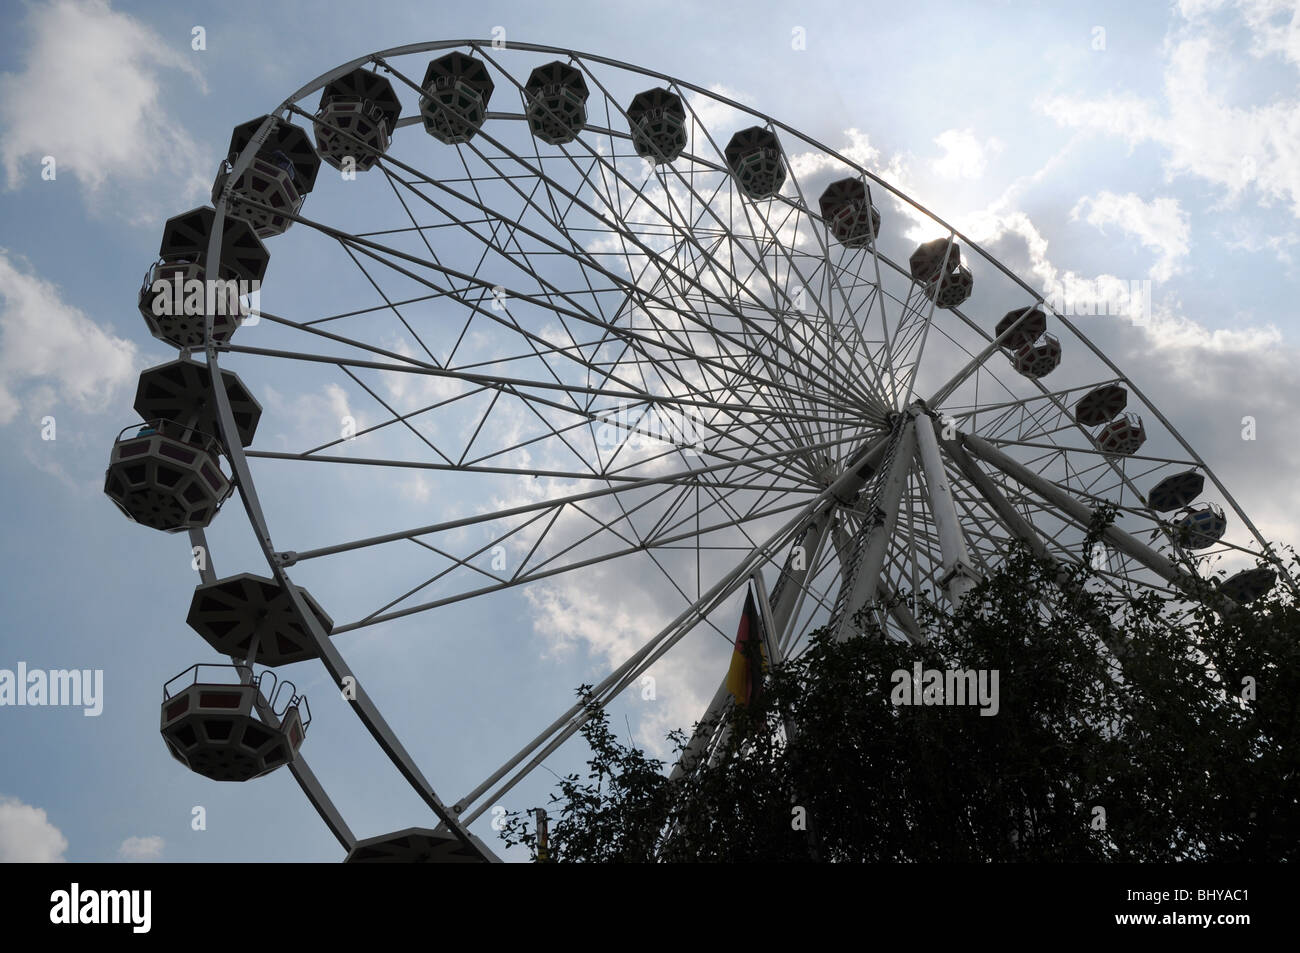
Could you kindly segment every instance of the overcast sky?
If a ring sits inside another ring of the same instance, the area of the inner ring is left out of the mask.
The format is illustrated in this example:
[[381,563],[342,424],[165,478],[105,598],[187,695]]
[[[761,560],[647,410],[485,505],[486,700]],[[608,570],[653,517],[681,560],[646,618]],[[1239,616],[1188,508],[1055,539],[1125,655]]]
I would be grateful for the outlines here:
[[[134,419],[130,406],[138,373],[173,356],[149,335],[133,303],[166,217],[204,203],[233,126],[265,112],[320,72],[372,51],[425,40],[504,37],[622,59],[715,90],[778,119],[858,161],[967,233],[1033,285],[1152,280],[1155,317],[1144,327],[1098,319],[1081,324],[1211,464],[1268,538],[1290,544],[1300,536],[1292,492],[1300,459],[1297,287],[1300,252],[1300,13],[1294,0],[1185,0],[1179,3],[563,3],[140,3],[67,0],[7,5],[0,17],[0,381],[0,481],[10,505],[0,548],[0,667],[103,669],[104,713],[89,719],[78,709],[0,708],[0,860],[338,860],[341,852],[285,771],[239,786],[193,776],[167,756],[157,730],[161,683],[193,662],[216,658],[183,623],[194,581],[186,541],[129,525],[101,493],[111,439]],[[438,616],[434,633],[413,624],[343,643],[444,798],[463,793],[562,709],[577,684],[598,679],[664,619],[661,592],[606,570],[520,595],[485,618],[463,605]],[[431,821],[380,755],[314,664],[293,672],[300,688],[323,697],[304,751],[360,837]],[[725,667],[727,644],[714,639],[668,672],[657,700],[634,700],[617,712],[616,727],[651,745],[695,715]],[[333,420],[350,399],[317,378],[249,370],[267,414],[264,446]],[[270,509],[327,530],[346,517],[268,477]],[[407,476],[381,487],[396,506],[442,518],[440,491]],[[338,619],[353,594],[387,579],[301,576]],[[251,542],[223,523],[218,572],[260,571]],[[545,803],[548,775],[507,802],[514,810]],[[552,770],[572,770],[582,753],[569,748]],[[1244,416],[1256,418],[1258,439],[1242,440]],[[192,829],[194,807],[206,809],[207,830]],[[41,439],[45,417],[57,420],[56,440]],[[42,178],[44,157],[55,157],[57,177]],[[194,28],[203,27],[206,49],[193,50]]]

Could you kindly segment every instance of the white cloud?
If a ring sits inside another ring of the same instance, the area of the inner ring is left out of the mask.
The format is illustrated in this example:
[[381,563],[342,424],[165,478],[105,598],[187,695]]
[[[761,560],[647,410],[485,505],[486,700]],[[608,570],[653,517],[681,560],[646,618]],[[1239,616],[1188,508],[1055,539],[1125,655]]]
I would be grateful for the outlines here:
[[1094,196],[1081,198],[1071,212],[1071,218],[1076,221],[1082,214],[1088,223],[1102,229],[1112,224],[1137,238],[1144,246],[1157,252],[1158,257],[1150,271],[1150,277],[1158,281],[1168,280],[1179,268],[1178,261],[1188,254],[1190,230],[1187,214],[1183,212],[1177,199],[1161,197],[1147,203],[1134,193],[1120,194],[1103,191]]
[[[719,150],[724,149],[731,135],[739,129],[757,123],[754,118],[713,97],[718,96],[743,105],[751,105],[752,97],[746,93],[732,89],[720,83],[716,83],[708,87],[713,96],[692,92],[685,97],[688,121],[688,131],[693,131],[690,122],[693,115],[702,131],[714,140]],[[691,146],[695,151],[703,153],[709,147],[701,135],[700,141],[693,142]]]
[[132,836],[125,839],[118,849],[118,856],[126,860],[137,861],[158,860],[162,855],[165,841],[161,836],[151,835],[149,836]]
[[[352,409],[347,391],[339,383],[329,382],[319,390],[308,390],[288,396],[272,387],[266,387],[265,393],[268,417],[280,426],[275,438],[288,449],[298,452],[341,439],[347,417],[353,419],[354,433],[360,434],[370,426],[370,420]],[[334,454],[344,453],[348,443],[336,443],[325,453]]]
[[[1067,301],[1108,301],[1125,294],[1129,281],[1110,274],[1082,275],[1070,269],[1060,269],[1048,256],[1048,240],[1024,211],[1001,212],[990,209],[972,218],[973,226],[965,231],[976,242],[996,253],[995,245],[1008,239],[1021,241],[1028,256],[1028,274],[1039,283],[1040,289],[1059,289]],[[1280,331],[1271,325],[1238,329],[1210,329],[1166,304],[1157,306],[1144,329],[1145,346],[1189,352],[1188,363],[1195,364],[1196,354],[1223,353],[1263,355],[1274,351],[1284,342]],[[1098,197],[1103,208],[1126,207],[1131,196],[1116,196],[1103,192]]]
[[[594,655],[599,679],[650,641],[682,604],[664,580],[651,574],[630,585],[626,559],[589,568],[578,574],[561,576],[524,590],[532,612],[534,631],[546,637],[553,652],[564,654],[579,646]],[[709,652],[701,640],[710,638],[710,630],[701,625],[645,672],[654,679],[655,699],[641,703],[646,706],[639,721],[637,739],[654,757],[667,758],[672,752],[665,736],[673,729],[689,729],[704,713],[707,703],[725,673],[727,656],[714,645]],[[637,698],[641,683],[637,682],[623,695],[627,698]],[[720,615],[720,619],[738,617],[738,610]]]
[[1219,328],[1210,329],[1167,307],[1157,307],[1146,330],[1152,347],[1158,349],[1189,351],[1187,362],[1189,367],[1211,354],[1236,355],[1260,357],[1267,354],[1272,357],[1288,351],[1281,331],[1273,325],[1253,326],[1240,329]]
[[[1254,52],[1258,57],[1278,52],[1293,63],[1300,65],[1300,8],[1291,0],[1248,0],[1240,4],[1245,19],[1254,35],[1255,43]],[[1278,17],[1289,14],[1289,19],[1284,23],[1277,22]]]
[[416,503],[426,503],[431,499],[435,488],[432,480],[425,474],[416,472],[399,482],[398,487],[399,492],[404,499]]
[[[447,376],[389,371],[382,374],[382,382],[390,403],[401,413],[408,413],[446,400],[471,389],[471,385]],[[427,355],[417,353],[415,349],[404,340],[393,338],[383,342],[384,347],[408,358],[427,360]]]
[[111,405],[110,398],[137,374],[137,351],[135,345],[104,330],[81,310],[63,301],[58,287],[11,260],[8,251],[0,247],[0,425],[9,423],[22,411],[49,413],[58,405],[70,405],[90,413]]
[[49,821],[45,810],[26,804],[15,798],[0,796],[0,863],[39,863],[62,862],[69,843],[59,829]]
[[1300,64],[1300,8],[1291,0],[1236,0],[1232,4],[1226,0],[1181,0],[1178,4],[1179,11],[1187,20],[1198,20],[1229,5],[1236,9],[1252,34],[1253,43],[1251,52],[1258,57],[1278,53],[1294,63]]
[[341,421],[349,417],[356,418],[351,409],[346,391],[339,385],[335,383],[330,383],[325,387],[327,401],[332,413]]
[[[1169,179],[1186,174],[1207,180],[1224,189],[1229,200],[1238,200],[1249,188],[1254,190],[1262,204],[1289,201],[1293,214],[1300,218],[1300,152],[1294,146],[1300,139],[1300,99],[1278,95],[1267,105],[1236,106],[1230,103],[1225,92],[1211,86],[1212,69],[1224,53],[1222,34],[1201,15],[1223,4],[1183,3],[1184,14],[1191,18],[1176,41],[1169,43],[1163,75],[1164,87],[1163,104],[1125,92],[1093,99],[1061,95],[1041,102],[1040,109],[1062,126],[1099,131],[1125,140],[1131,147],[1150,142],[1165,150],[1164,168]],[[1280,52],[1291,62],[1300,64],[1300,37],[1294,4],[1283,5],[1246,1],[1236,8],[1253,38],[1255,55],[1273,51]],[[1275,22],[1276,13],[1291,11],[1291,24],[1283,28]]]
[[178,72],[205,88],[187,43],[165,39],[132,16],[112,10],[106,0],[56,0],[29,8],[23,72],[0,75],[0,121],[5,129],[0,152],[10,189],[39,175],[42,156],[54,156],[59,174],[73,175],[93,194],[111,180],[118,187],[126,180],[140,185],[141,196],[165,194],[167,185],[187,192],[202,191],[206,184],[201,154],[180,118],[166,114],[161,102],[162,91]]
[[1251,228],[1238,227],[1233,230],[1232,235],[1225,240],[1225,248],[1241,251],[1252,254],[1265,251],[1272,253],[1280,263],[1292,268],[1296,263],[1291,250],[1300,244],[1300,233],[1294,231],[1273,235],[1263,235]]
[[[802,181],[827,171],[837,173],[842,176],[851,174],[852,170],[832,154],[821,150],[810,150],[805,152],[790,154],[788,159],[791,170],[797,178]],[[880,151],[872,145],[867,134],[855,128],[844,130],[845,142],[836,151],[841,155],[860,166],[874,172],[879,168]]]
[[982,142],[969,130],[950,129],[942,133],[934,140],[944,151],[944,155],[931,163],[936,173],[944,178],[955,179],[977,180],[983,176],[989,157],[1000,152],[1003,146],[999,139],[990,138]]

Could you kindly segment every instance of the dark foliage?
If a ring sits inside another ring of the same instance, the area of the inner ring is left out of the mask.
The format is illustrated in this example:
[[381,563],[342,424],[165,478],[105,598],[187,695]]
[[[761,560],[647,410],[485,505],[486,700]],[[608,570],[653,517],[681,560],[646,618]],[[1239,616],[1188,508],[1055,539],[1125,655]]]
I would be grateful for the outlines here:
[[[592,751],[587,776],[565,777],[553,799],[547,860],[575,862],[646,861],[1041,861],[1276,860],[1300,857],[1300,610],[1283,584],[1263,600],[1225,612],[1208,585],[1190,612],[1154,594],[1106,598],[1085,565],[1063,572],[1014,549],[999,572],[981,582],[955,614],[918,599],[913,607],[931,637],[924,645],[898,643],[868,630],[866,636],[837,642],[823,629],[800,656],[774,667],[755,706],[737,711],[720,756],[671,782],[663,764],[612,735],[604,712],[593,706],[583,734]],[[923,669],[998,672],[997,713],[983,716],[979,705],[895,705],[895,672],[912,673],[915,662]],[[502,837],[538,853],[530,817],[513,814]]]

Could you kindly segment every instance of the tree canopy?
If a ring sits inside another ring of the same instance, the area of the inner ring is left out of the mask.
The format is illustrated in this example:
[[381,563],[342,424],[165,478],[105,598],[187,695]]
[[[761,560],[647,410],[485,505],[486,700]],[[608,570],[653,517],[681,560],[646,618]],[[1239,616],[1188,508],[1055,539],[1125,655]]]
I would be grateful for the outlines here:
[[[1225,609],[1209,583],[1189,605],[1151,592],[1120,597],[1103,593],[1088,562],[1063,570],[1014,547],[998,570],[981,581],[955,613],[918,597],[912,604],[929,637],[922,645],[887,639],[865,612],[857,619],[865,634],[838,642],[827,629],[814,634],[804,652],[771,667],[755,703],[730,711],[731,727],[715,754],[671,781],[664,763],[612,734],[605,711],[591,705],[582,733],[591,751],[587,772],[562,778],[551,800],[547,843],[541,852],[530,814],[510,813],[502,837],[550,862],[753,861],[1256,861],[1300,858],[1300,609],[1284,584],[1252,604]],[[921,673],[982,672],[997,704],[925,704]],[[687,735],[671,735],[680,758]]]

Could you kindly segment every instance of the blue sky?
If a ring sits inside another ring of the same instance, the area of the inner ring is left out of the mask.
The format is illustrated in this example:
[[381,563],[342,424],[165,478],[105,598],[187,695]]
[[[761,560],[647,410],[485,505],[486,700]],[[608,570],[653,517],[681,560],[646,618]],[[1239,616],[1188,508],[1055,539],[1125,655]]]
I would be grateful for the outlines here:
[[[1295,445],[1300,331],[1294,292],[1300,248],[1300,15],[1294,2],[1187,0],[1181,3],[781,4],[403,4],[290,3],[154,4],[67,0],[9,4],[0,19],[0,384],[0,483],[10,504],[0,547],[0,667],[104,669],[106,699],[100,718],[58,708],[0,708],[0,859],[338,860],[340,851],[284,770],[245,785],[218,785],[186,772],[167,756],[156,730],[161,683],[191,663],[216,659],[183,623],[195,579],[185,541],[127,524],[100,491],[112,436],[129,423],[136,375],[172,355],[148,334],[133,301],[166,217],[203,203],[233,125],[264,113],[299,86],[339,63],[398,44],[494,35],[617,58],[715,90],[782,121],[866,166],[981,243],[1033,285],[1152,280],[1155,318],[1145,327],[1079,320],[1213,466],[1270,539],[1292,542],[1300,535],[1290,493],[1300,455]],[[567,705],[576,684],[597,679],[672,612],[660,588],[608,573],[495,601],[489,608],[461,602],[430,618],[348,636],[343,648],[444,798],[468,789]],[[274,526],[301,529],[305,547],[345,539],[347,527],[406,526],[476,511],[475,487],[387,475],[373,484],[350,472],[308,493],[269,465],[258,485]],[[304,752],[360,837],[431,821],[312,664],[289,676],[318,703]],[[341,400],[363,423],[376,417],[322,373],[251,363],[237,365],[268,411],[258,448],[297,447],[330,430]],[[726,664],[726,641],[704,637],[678,667],[665,670],[657,700],[630,699],[614,718],[644,744],[694,716]],[[274,242],[267,310],[324,308],[356,290],[332,285],[305,236],[293,232]],[[408,580],[388,563],[329,569],[307,564],[297,576],[343,621]],[[211,533],[219,574],[264,570],[236,500]],[[541,771],[505,803],[516,810],[543,803],[550,777]],[[324,197],[307,212],[347,220],[347,202]],[[550,765],[562,774],[582,759],[571,744]],[[1259,439],[1242,441],[1240,419],[1257,417]],[[191,830],[193,807],[206,808],[207,830]],[[57,439],[41,440],[43,417],[56,417]],[[41,179],[44,156],[57,159],[57,178]],[[206,50],[191,49],[193,27],[205,28]]]

